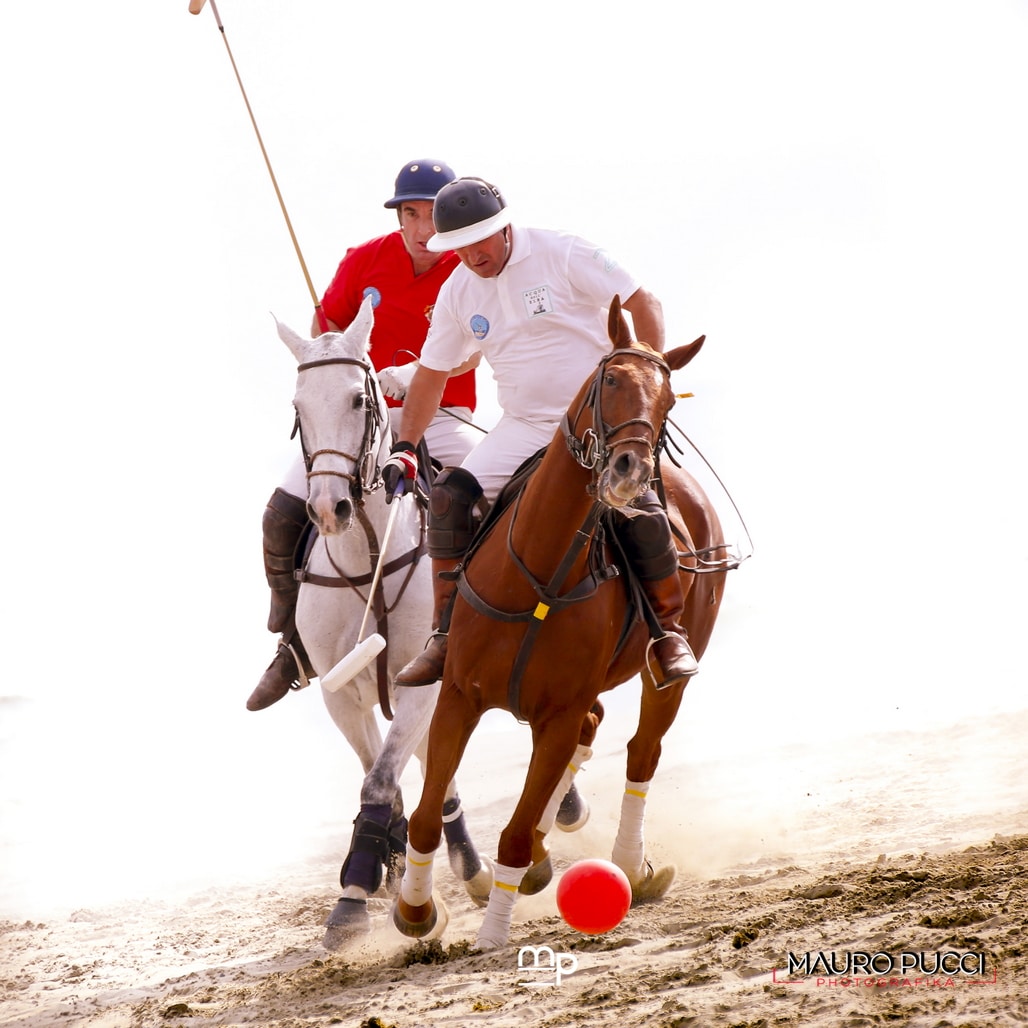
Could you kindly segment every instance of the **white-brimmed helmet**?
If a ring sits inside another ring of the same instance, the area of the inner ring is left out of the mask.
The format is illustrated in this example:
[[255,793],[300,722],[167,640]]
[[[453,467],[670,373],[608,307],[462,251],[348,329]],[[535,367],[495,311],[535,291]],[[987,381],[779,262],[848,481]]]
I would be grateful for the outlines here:
[[509,225],[511,218],[505,201],[497,188],[483,179],[463,176],[447,184],[436,194],[433,211],[433,221],[436,232],[425,244],[432,252],[442,252],[473,244],[487,238]]

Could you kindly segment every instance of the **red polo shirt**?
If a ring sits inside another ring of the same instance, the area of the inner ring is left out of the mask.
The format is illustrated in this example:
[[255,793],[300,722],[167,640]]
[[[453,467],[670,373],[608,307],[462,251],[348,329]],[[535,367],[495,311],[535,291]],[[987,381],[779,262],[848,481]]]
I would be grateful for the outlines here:
[[[428,271],[416,276],[399,230],[347,250],[322,300],[322,309],[329,320],[343,330],[353,321],[366,294],[373,296],[374,313],[370,357],[376,369],[408,363],[420,355],[440,287],[459,263],[456,254],[448,252]],[[474,370],[448,380],[441,402],[441,406],[465,406],[474,410],[476,402]],[[389,406],[402,406],[400,402],[386,397]]]

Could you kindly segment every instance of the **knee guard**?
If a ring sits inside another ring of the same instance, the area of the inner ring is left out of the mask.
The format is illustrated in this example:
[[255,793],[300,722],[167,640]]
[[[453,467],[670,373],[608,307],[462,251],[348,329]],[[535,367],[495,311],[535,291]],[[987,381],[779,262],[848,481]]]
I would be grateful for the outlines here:
[[624,553],[641,580],[648,581],[666,578],[676,571],[678,564],[678,557],[667,515],[653,491],[647,491],[633,506],[637,513],[630,517],[622,517],[618,519],[616,531]]
[[449,467],[442,470],[437,477],[430,493],[427,541],[429,556],[438,559],[459,559],[464,556],[482,519],[481,508],[483,489],[474,476],[462,468]]

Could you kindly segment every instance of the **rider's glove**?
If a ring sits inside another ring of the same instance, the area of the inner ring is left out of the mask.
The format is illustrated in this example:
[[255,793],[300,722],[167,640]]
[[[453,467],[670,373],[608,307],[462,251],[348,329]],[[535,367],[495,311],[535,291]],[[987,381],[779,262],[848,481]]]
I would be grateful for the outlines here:
[[414,444],[407,441],[399,441],[392,446],[390,459],[383,465],[381,474],[386,491],[387,502],[391,502],[393,498],[413,489],[413,485],[417,475],[418,465]]
[[409,388],[411,381],[419,366],[416,360],[403,365],[386,367],[378,374],[378,380],[383,393],[394,400],[403,400]]

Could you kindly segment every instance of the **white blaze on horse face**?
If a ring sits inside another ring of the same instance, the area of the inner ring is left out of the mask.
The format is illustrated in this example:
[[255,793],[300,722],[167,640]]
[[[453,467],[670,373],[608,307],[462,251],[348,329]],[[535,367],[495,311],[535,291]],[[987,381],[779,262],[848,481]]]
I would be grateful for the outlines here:
[[[648,489],[653,475],[654,464],[652,448],[664,416],[664,411],[646,408],[655,406],[649,398],[662,398],[669,389],[665,375],[660,368],[654,366],[646,369],[632,368],[633,375],[622,376],[620,388],[628,390],[631,382],[640,383],[639,405],[633,417],[647,417],[650,427],[649,433],[640,422],[625,426],[625,431],[615,433],[624,443],[619,446],[616,438],[606,440],[612,449],[608,462],[597,478],[597,499],[611,507],[624,508]],[[604,420],[620,420],[606,412]]]
[[322,535],[330,536],[350,530],[354,517],[353,484],[358,474],[364,439],[365,415],[364,371],[360,366],[351,364],[328,364],[310,368],[299,374],[294,402],[300,418],[304,447],[311,462],[308,472],[308,512]]
[[277,322],[279,336],[300,365],[294,397],[294,405],[300,420],[301,437],[305,453],[310,462],[308,469],[308,512],[322,535],[329,536],[348,531],[354,518],[352,483],[358,479],[365,454],[365,428],[374,425],[369,407],[378,401],[378,424],[387,425],[387,415],[381,397],[367,395],[373,376],[367,365],[373,314],[372,299],[367,296],[353,322],[343,332],[326,332],[314,340],[304,338],[284,324]]

